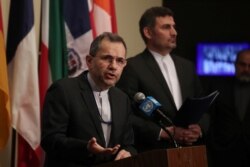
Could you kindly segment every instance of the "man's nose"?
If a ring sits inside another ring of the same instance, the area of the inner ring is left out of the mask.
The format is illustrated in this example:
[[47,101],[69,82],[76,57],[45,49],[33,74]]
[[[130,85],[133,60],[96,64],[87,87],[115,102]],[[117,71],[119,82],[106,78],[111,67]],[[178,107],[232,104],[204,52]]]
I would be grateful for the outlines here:
[[176,36],[177,35],[177,31],[173,26],[171,29],[171,34]]
[[114,68],[118,66],[117,62],[115,58],[114,58],[110,60],[110,62],[109,66]]

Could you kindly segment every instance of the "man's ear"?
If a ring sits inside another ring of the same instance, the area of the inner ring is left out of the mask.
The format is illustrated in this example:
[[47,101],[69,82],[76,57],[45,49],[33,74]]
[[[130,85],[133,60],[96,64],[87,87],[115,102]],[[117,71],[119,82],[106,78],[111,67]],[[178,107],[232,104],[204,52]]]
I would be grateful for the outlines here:
[[88,68],[90,68],[92,60],[93,60],[93,56],[89,55],[87,55],[85,59],[86,59],[86,63]]
[[149,39],[150,39],[152,35],[152,31],[151,28],[147,27],[144,27],[143,32],[145,37]]

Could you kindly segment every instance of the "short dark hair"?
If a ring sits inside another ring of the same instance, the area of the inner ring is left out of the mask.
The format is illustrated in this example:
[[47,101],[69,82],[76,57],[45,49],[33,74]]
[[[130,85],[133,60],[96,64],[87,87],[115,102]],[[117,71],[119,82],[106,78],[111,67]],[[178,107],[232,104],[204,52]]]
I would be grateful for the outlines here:
[[244,49],[238,52],[236,56],[235,64],[238,63],[239,59],[239,57],[243,54],[249,53],[250,56],[250,48],[246,48],[248,49]]
[[94,57],[100,48],[100,46],[101,42],[105,39],[109,40],[111,42],[118,42],[123,44],[125,48],[126,51],[127,49],[127,47],[125,42],[122,37],[117,34],[109,32],[105,32],[101,34],[95,38],[92,42],[90,46],[89,55],[93,56]]
[[149,27],[153,28],[155,26],[155,22],[157,17],[171,16],[175,15],[174,14],[171,9],[170,9],[166,7],[152,7],[148,9],[143,13],[143,14],[140,19],[139,23],[139,27],[140,33],[145,43],[146,43],[146,38],[143,32],[143,30],[145,27]]

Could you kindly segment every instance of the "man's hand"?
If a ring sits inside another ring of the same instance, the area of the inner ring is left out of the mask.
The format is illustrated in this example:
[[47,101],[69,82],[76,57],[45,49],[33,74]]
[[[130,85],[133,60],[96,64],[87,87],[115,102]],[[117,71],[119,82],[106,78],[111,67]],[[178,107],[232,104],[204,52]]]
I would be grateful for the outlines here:
[[131,156],[130,152],[127,151],[123,149],[120,151],[119,152],[116,157],[115,160],[118,160],[126,158]]
[[98,144],[95,137],[92,138],[88,141],[87,148],[91,153],[96,154],[107,154],[105,155],[112,154],[116,154],[120,147],[120,145],[116,145],[115,147],[111,148],[105,148]]
[[201,132],[201,129],[199,125],[197,124],[191,124],[193,125],[189,125],[187,129],[186,128],[178,127],[175,128],[175,139],[180,143],[187,145],[191,145],[195,142],[197,141],[200,136]]
[[193,125],[189,125],[188,128],[188,133],[186,133],[184,139],[186,143],[191,143],[196,142],[201,135],[202,131],[201,133],[201,129],[199,125],[197,124],[191,124]]
[[[169,135],[162,129],[160,133],[160,138],[164,140],[166,140],[170,139]],[[165,127],[170,133],[171,134],[174,136],[174,131],[175,131],[173,126],[169,126],[171,127]]]

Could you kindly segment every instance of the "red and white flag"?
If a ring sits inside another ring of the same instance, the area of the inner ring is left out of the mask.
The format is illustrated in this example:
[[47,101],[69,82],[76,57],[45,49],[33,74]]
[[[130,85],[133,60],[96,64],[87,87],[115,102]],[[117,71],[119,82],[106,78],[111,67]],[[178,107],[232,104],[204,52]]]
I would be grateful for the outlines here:
[[10,7],[8,31],[7,42],[7,52],[8,72],[11,102],[12,120],[12,126],[16,131],[18,135],[17,150],[17,167],[30,167],[39,166],[39,156],[36,151],[40,144],[40,107],[39,98],[38,75],[38,51],[36,47],[36,41],[34,25],[34,21],[33,0],[11,0]]

